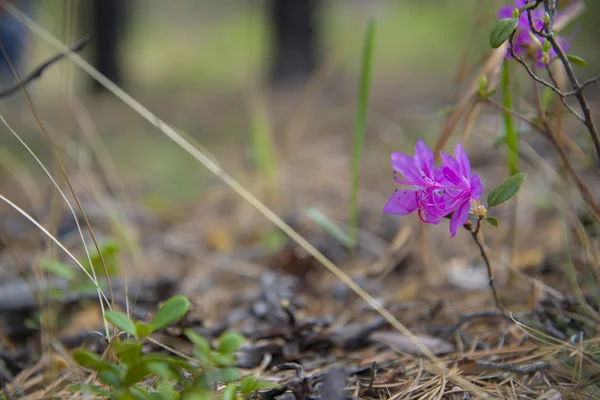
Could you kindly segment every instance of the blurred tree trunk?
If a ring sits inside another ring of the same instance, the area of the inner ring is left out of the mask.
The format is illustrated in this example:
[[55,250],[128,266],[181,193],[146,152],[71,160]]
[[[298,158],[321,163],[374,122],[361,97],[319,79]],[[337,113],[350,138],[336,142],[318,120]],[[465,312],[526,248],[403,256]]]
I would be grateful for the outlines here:
[[318,7],[320,0],[270,0],[269,5],[270,18],[273,29],[273,55],[270,74],[271,81],[276,84],[303,81],[307,79],[315,68],[318,56],[316,26]]
[[[94,0],[91,9],[92,28],[93,30],[93,62],[95,67],[104,75],[109,79],[118,85],[122,84],[122,73],[120,51],[120,45],[126,23],[126,19],[128,0]],[[98,92],[103,90],[103,86],[94,80],[93,87],[94,91]]]

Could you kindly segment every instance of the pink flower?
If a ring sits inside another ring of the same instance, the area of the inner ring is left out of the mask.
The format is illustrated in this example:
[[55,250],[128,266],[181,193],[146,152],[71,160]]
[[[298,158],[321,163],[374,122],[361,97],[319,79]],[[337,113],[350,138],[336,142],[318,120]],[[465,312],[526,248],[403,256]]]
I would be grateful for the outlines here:
[[451,236],[455,235],[458,228],[467,222],[470,208],[471,200],[479,201],[482,190],[480,178],[475,174],[471,174],[471,168],[469,158],[459,141],[455,149],[455,158],[447,154],[440,152],[444,165],[444,180],[440,183],[448,199],[447,209],[453,210],[453,215],[450,222],[450,228]]
[[[451,214],[450,228],[451,236],[455,236],[458,228],[466,223],[469,213],[471,200],[478,200],[482,190],[480,179],[476,174],[471,175],[470,162],[460,143],[456,146],[455,153],[456,159],[449,155],[440,152],[444,164],[436,169],[433,153],[420,138],[415,147],[414,157],[398,153],[392,153],[391,162],[394,169],[394,179],[397,183],[410,187],[402,190],[396,190],[383,209],[385,213],[401,215],[407,215],[417,210],[420,219],[425,223],[438,224],[441,219]],[[404,180],[397,177],[397,172],[403,175]]]

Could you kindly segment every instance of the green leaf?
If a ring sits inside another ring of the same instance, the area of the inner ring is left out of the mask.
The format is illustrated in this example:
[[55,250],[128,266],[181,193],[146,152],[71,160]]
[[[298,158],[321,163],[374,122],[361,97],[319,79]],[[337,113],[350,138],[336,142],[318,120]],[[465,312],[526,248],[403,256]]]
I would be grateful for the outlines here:
[[219,347],[218,351],[222,354],[232,354],[236,352],[240,347],[244,340],[243,336],[236,332],[228,331],[221,334],[219,340]]
[[[105,275],[104,265],[106,266],[106,271],[110,277],[117,275],[119,271],[118,266],[118,256],[120,248],[118,244],[115,240],[109,239],[100,246],[100,254],[95,250],[90,253],[91,265],[87,257],[80,260],[81,263],[88,272],[91,273],[92,268],[96,274],[96,275],[101,276]],[[104,262],[103,266],[102,259]]]
[[197,388],[189,388],[184,391],[181,396],[180,400],[207,400],[211,399],[211,397],[207,391]]
[[124,363],[128,365],[132,365],[138,362],[140,358],[141,354],[141,343],[129,341],[123,342],[113,342],[113,348],[119,359]]
[[481,75],[478,81],[478,93],[483,99],[484,97],[485,99],[487,90],[488,80],[486,75]]
[[225,382],[225,383],[234,381],[240,378],[241,372],[236,368],[223,368],[219,370],[218,371],[218,381]]
[[350,192],[350,202],[348,224],[348,229],[349,243],[352,248],[356,246],[357,240],[359,183],[361,159],[365,139],[367,118],[371,84],[373,59],[375,38],[375,20],[371,19],[367,27],[364,38],[360,79],[353,134],[353,149],[351,163]]
[[240,389],[243,395],[245,396],[249,396],[255,392],[259,389],[258,379],[254,376],[249,375],[242,378],[240,382]]
[[200,352],[205,354],[208,355],[211,350],[211,347],[208,341],[203,337],[189,329],[185,329],[184,333],[188,338],[196,347]]
[[163,354],[151,354],[153,353],[142,356],[141,362],[150,363],[163,363],[168,365],[173,368],[179,369],[183,369],[189,372],[193,372],[197,370],[186,360],[182,358],[177,357]]
[[215,351],[211,351],[209,355],[210,359],[220,366],[226,366],[231,365],[235,363],[235,358],[233,355],[229,354],[223,354]]
[[120,374],[114,370],[110,370],[106,369],[108,370],[103,370],[98,372],[98,377],[101,381],[107,385],[114,387],[119,387],[121,384],[120,378]]
[[221,396],[222,400],[236,400],[237,398],[237,392],[238,388],[236,384],[234,383],[229,383],[231,384],[227,385],[225,389],[221,392]]
[[583,67],[587,67],[589,66],[587,62],[582,58],[578,56],[570,54],[568,54],[567,57],[569,61],[573,64]]
[[146,367],[149,373],[160,377],[164,379],[171,380],[177,380],[180,376],[174,371],[173,371],[167,363],[155,362],[146,363]]
[[497,48],[501,46],[512,34],[518,26],[519,18],[505,18],[498,21],[490,34],[489,40],[490,44],[493,48]]
[[492,216],[488,216],[484,219],[484,223],[489,227],[497,227],[499,223],[498,219]]
[[508,200],[516,194],[520,188],[525,179],[527,175],[524,173],[517,173],[509,178],[491,192],[487,197],[488,209],[495,206],[499,205]]
[[135,325],[131,319],[125,314],[119,311],[109,311],[105,313],[107,321],[119,329],[128,333],[132,335],[132,336],[136,336],[136,329]]
[[[69,392],[81,394],[94,394],[98,398],[107,398],[111,396],[109,392],[98,387],[92,384],[73,384],[66,387]],[[87,396],[82,396],[85,398]]]
[[73,354],[73,357],[77,364],[85,368],[96,370],[99,364],[103,363],[102,358],[98,355],[86,349],[76,349]]
[[275,383],[260,380],[254,376],[249,375],[242,378],[240,382],[240,389],[244,396],[247,397],[260,390],[265,389],[277,387]]
[[152,332],[152,328],[145,324],[140,322],[135,323],[135,328],[136,336],[140,339],[144,339],[148,337]]
[[149,399],[152,400],[179,400],[179,394],[173,387],[173,383],[163,380],[158,383],[154,391],[150,394]]
[[55,276],[66,279],[66,280],[71,281],[75,280],[76,276],[75,271],[69,266],[61,262],[57,261],[47,260],[43,260],[40,265],[41,268],[47,272]]
[[170,325],[179,320],[187,313],[190,307],[190,302],[185,296],[174,296],[165,302],[152,319],[149,324],[153,331],[158,330]]
[[139,382],[143,381],[145,377],[152,373],[148,370],[146,361],[142,361],[138,363],[129,367],[127,371],[123,380],[124,385],[129,387],[134,385]]
[[323,214],[318,210],[314,208],[309,208],[305,211],[309,218],[336,240],[341,244],[349,248],[353,248],[356,244],[354,240],[331,221]]

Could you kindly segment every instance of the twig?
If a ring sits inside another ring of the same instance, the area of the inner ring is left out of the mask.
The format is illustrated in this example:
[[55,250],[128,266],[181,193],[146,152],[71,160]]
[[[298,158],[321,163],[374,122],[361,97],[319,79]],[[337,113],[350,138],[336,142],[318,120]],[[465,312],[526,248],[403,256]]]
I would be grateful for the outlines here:
[[497,291],[495,285],[495,280],[491,266],[491,264],[482,242],[481,241],[478,234],[480,229],[482,217],[479,217],[475,228],[474,230],[472,225],[469,220],[464,226],[471,234],[480,251],[480,253],[485,263],[487,269],[489,282],[489,286],[492,292],[494,300],[496,307],[503,315],[507,315],[501,305]]
[[523,66],[530,77],[537,82],[551,89],[557,94],[562,97],[566,96],[561,90],[552,84],[539,77],[531,68],[524,59],[516,54],[514,48],[514,36],[516,31],[514,31],[512,35],[509,37],[509,41],[510,45],[508,50],[513,58]]
[[573,70],[573,68],[562,48],[557,41],[553,33],[552,32],[547,35],[547,38],[560,59],[565,68],[568,77],[573,87],[574,96],[577,98],[584,116],[584,123],[587,128],[594,143],[599,160],[600,158],[600,137],[587,100],[583,92],[583,88]]
[[[535,5],[531,8],[527,9],[527,13],[530,29],[535,34],[549,41],[553,49],[565,68],[568,77],[572,85],[573,89],[570,93],[576,97],[579,103],[583,113],[583,118],[567,105],[565,98],[567,95],[559,89],[540,78],[533,72],[522,58],[517,58],[513,48],[512,40],[516,31],[510,37],[510,51],[514,58],[524,66],[531,77],[539,83],[543,84],[556,92],[561,98],[561,100],[568,110],[580,119],[587,128],[593,140],[599,162],[600,160],[600,137],[596,126],[587,100],[582,90],[584,86],[580,83],[566,54],[556,39],[552,23],[545,23],[541,30],[536,30],[532,15],[532,9],[536,8],[542,1],[536,0]],[[599,78],[592,78],[592,83]]]
[[573,180],[585,202],[590,206],[596,217],[600,218],[600,206],[596,201],[589,188],[577,173],[571,164],[565,151],[554,134],[543,110],[538,86],[534,85],[535,98],[539,114],[543,127],[542,132],[546,134],[551,143],[558,153],[561,162]]
[[502,105],[490,99],[486,99],[485,103],[493,106],[503,111],[508,112],[515,117],[527,123],[536,130],[545,135],[557,152],[560,160],[579,191],[583,199],[597,217],[600,218],[600,206],[596,201],[589,188],[582,178],[578,175],[573,166],[572,166],[566,153],[549,127],[545,125],[542,127],[526,117],[512,110],[508,109]]
[[[585,120],[583,116],[582,116],[576,111],[568,104],[567,99],[566,93],[565,92],[565,96],[559,96],[560,99],[564,107],[568,109],[573,115],[583,123],[585,122]],[[547,67],[547,71],[550,78],[556,86],[558,86],[554,74],[551,69],[549,65]]]
[[565,96],[571,96],[576,94],[581,91],[587,86],[593,83],[600,81],[600,75],[599,75],[585,81],[581,84],[579,89],[574,90],[567,92],[565,92]]
[[20,90],[22,87],[26,86],[33,81],[41,76],[46,69],[61,59],[66,57],[68,53],[81,51],[90,41],[92,39],[88,36],[78,41],[76,44],[68,50],[57,54],[38,66],[26,77],[12,86],[8,88],[0,90],[0,98],[8,96]]

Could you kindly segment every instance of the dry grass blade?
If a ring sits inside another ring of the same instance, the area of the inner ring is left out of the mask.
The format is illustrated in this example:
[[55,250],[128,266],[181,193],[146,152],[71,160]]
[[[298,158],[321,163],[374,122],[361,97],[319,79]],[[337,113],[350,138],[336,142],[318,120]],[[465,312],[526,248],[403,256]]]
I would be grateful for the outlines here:
[[[19,207],[14,203],[4,196],[0,194],[0,200],[4,201],[7,204],[32,223],[66,254],[72,260],[76,263],[76,264],[94,284],[96,288],[110,309],[110,304],[107,298],[96,280],[89,273],[85,268],[69,250],[53,235],[31,216],[26,212]],[[103,304],[101,301],[101,305],[103,308]]]
[[[92,266],[92,262],[88,247],[85,242],[85,238],[76,214],[70,202],[56,181],[42,162],[33,151],[13,129],[7,122],[1,114],[0,116],[0,120],[7,128],[11,133],[32,156],[48,177],[68,207],[72,215],[84,249],[88,261]],[[97,277],[94,268],[91,268],[91,277],[84,268],[83,270],[99,290],[97,279]],[[99,291],[98,294],[103,316],[104,314],[104,305],[103,307],[101,292]]]
[[[437,357],[422,343],[396,318],[369,294],[357,284],[345,273],[270,209],[221,168],[214,161],[193,145],[181,135],[119,87],[113,83],[80,57],[75,54],[71,53],[67,56],[71,60],[135,111],[147,120],[224,182],[228,186],[238,194],[310,254],[389,322],[396,329],[409,338],[422,353],[434,363],[429,368],[439,375],[449,376],[449,372],[442,361]],[[30,30],[57,49],[63,51],[67,48],[64,44],[39,25],[22,13],[15,7],[9,4],[5,4],[5,9],[16,18],[26,24]],[[450,379],[456,384],[469,391],[481,398],[491,398],[488,394],[480,388],[459,376],[451,375]]]

